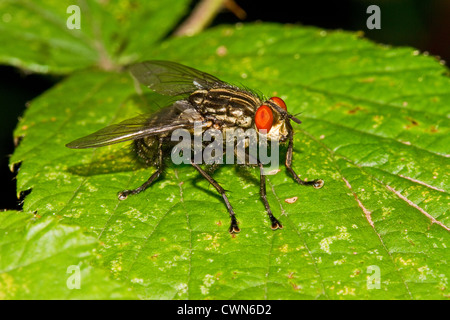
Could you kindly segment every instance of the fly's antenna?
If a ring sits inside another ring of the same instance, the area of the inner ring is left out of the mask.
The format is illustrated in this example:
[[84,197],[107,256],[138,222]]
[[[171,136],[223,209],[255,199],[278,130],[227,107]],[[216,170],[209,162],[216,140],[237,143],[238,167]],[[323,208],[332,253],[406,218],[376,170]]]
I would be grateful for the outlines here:
[[299,124],[303,123],[293,115],[290,114],[285,110],[279,106],[275,103],[269,100],[268,100],[264,103],[267,103],[271,105],[274,109],[275,108],[285,119],[286,117],[295,122],[298,124]]
[[297,123],[297,124],[301,124],[302,122],[294,116],[289,114],[288,113],[288,118],[293,121]]

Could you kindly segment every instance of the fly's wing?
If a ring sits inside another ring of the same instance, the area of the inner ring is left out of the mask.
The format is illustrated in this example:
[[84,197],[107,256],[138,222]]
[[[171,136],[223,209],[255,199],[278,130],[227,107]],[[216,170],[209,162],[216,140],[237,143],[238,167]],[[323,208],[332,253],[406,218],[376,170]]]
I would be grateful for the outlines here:
[[163,109],[154,114],[140,115],[134,118],[128,119],[120,123],[111,125],[89,135],[73,141],[67,144],[66,147],[76,149],[99,147],[127,141],[134,140],[154,135],[160,135],[181,128],[189,128],[193,126],[194,121],[202,121],[201,117],[195,109],[186,101],[177,101],[171,106]]
[[148,87],[159,94],[174,96],[180,96],[188,94],[200,89],[208,89],[218,85],[225,86],[229,86],[228,84],[211,75],[178,63],[167,61],[152,60],[132,65],[129,69],[132,75],[142,84]]

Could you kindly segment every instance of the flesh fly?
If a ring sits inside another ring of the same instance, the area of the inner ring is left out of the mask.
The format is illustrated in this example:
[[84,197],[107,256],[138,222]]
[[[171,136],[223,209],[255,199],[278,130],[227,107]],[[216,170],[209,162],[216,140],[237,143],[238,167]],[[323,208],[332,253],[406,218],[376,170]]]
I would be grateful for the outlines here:
[[[160,94],[176,97],[176,101],[152,114],[142,115],[104,128],[96,132],[67,144],[67,147],[77,149],[99,147],[132,140],[136,152],[149,165],[153,165],[157,169],[145,183],[135,189],[119,191],[118,198],[123,201],[130,195],[137,194],[148,188],[162,173],[174,145],[170,135],[177,129],[186,129],[193,134],[194,123],[200,123],[203,131],[212,128],[223,131],[234,128],[255,129],[269,140],[274,139],[287,144],[285,166],[297,183],[320,189],[324,183],[321,179],[306,181],[301,180],[292,168],[293,144],[293,130],[291,120],[299,124],[302,122],[288,112],[285,102],[279,97],[264,98],[252,91],[229,84],[211,75],[174,62],[164,61],[147,61],[130,66],[130,72],[141,84]],[[230,233],[236,233],[240,231],[234,211],[223,188],[190,156],[189,162],[221,195],[231,218]],[[260,195],[271,223],[272,230],[282,229],[282,224],[273,215],[266,196],[266,182],[263,165],[258,158],[256,165],[260,171]]]

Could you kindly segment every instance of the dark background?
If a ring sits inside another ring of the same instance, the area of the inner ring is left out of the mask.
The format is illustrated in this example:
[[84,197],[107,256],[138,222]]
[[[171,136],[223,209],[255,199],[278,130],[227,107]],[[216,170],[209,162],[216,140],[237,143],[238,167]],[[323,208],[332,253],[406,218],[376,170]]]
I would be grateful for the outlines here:
[[[310,25],[328,29],[341,29],[351,31],[363,31],[366,37],[380,43],[398,46],[412,46],[446,61],[450,61],[450,0],[348,0],[312,1],[290,0],[236,0],[237,4],[246,12],[247,16],[242,22],[265,21]],[[54,85],[60,78],[47,75],[30,74],[8,66],[0,66],[0,96],[2,104],[2,111],[0,119],[0,178],[1,184],[0,209],[20,209],[19,201],[16,196],[15,172],[10,171],[8,165],[9,155],[13,153],[14,147],[12,133],[17,123],[18,118],[23,114],[26,103]],[[377,4],[381,10],[381,30],[367,30],[366,21],[369,16],[366,12],[368,5]],[[234,14],[228,11],[223,11],[214,20],[213,25],[241,22]],[[198,2],[193,0],[192,7]]]

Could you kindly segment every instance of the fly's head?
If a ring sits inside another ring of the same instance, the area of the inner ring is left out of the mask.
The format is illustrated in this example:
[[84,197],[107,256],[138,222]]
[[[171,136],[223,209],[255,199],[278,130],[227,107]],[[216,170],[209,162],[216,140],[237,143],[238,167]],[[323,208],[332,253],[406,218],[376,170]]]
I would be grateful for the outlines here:
[[288,113],[286,104],[280,97],[272,97],[266,101],[256,110],[254,118],[255,126],[260,135],[264,134],[267,136],[267,140],[277,140],[281,142],[287,141],[293,129],[290,123],[290,119],[299,124],[302,122]]

